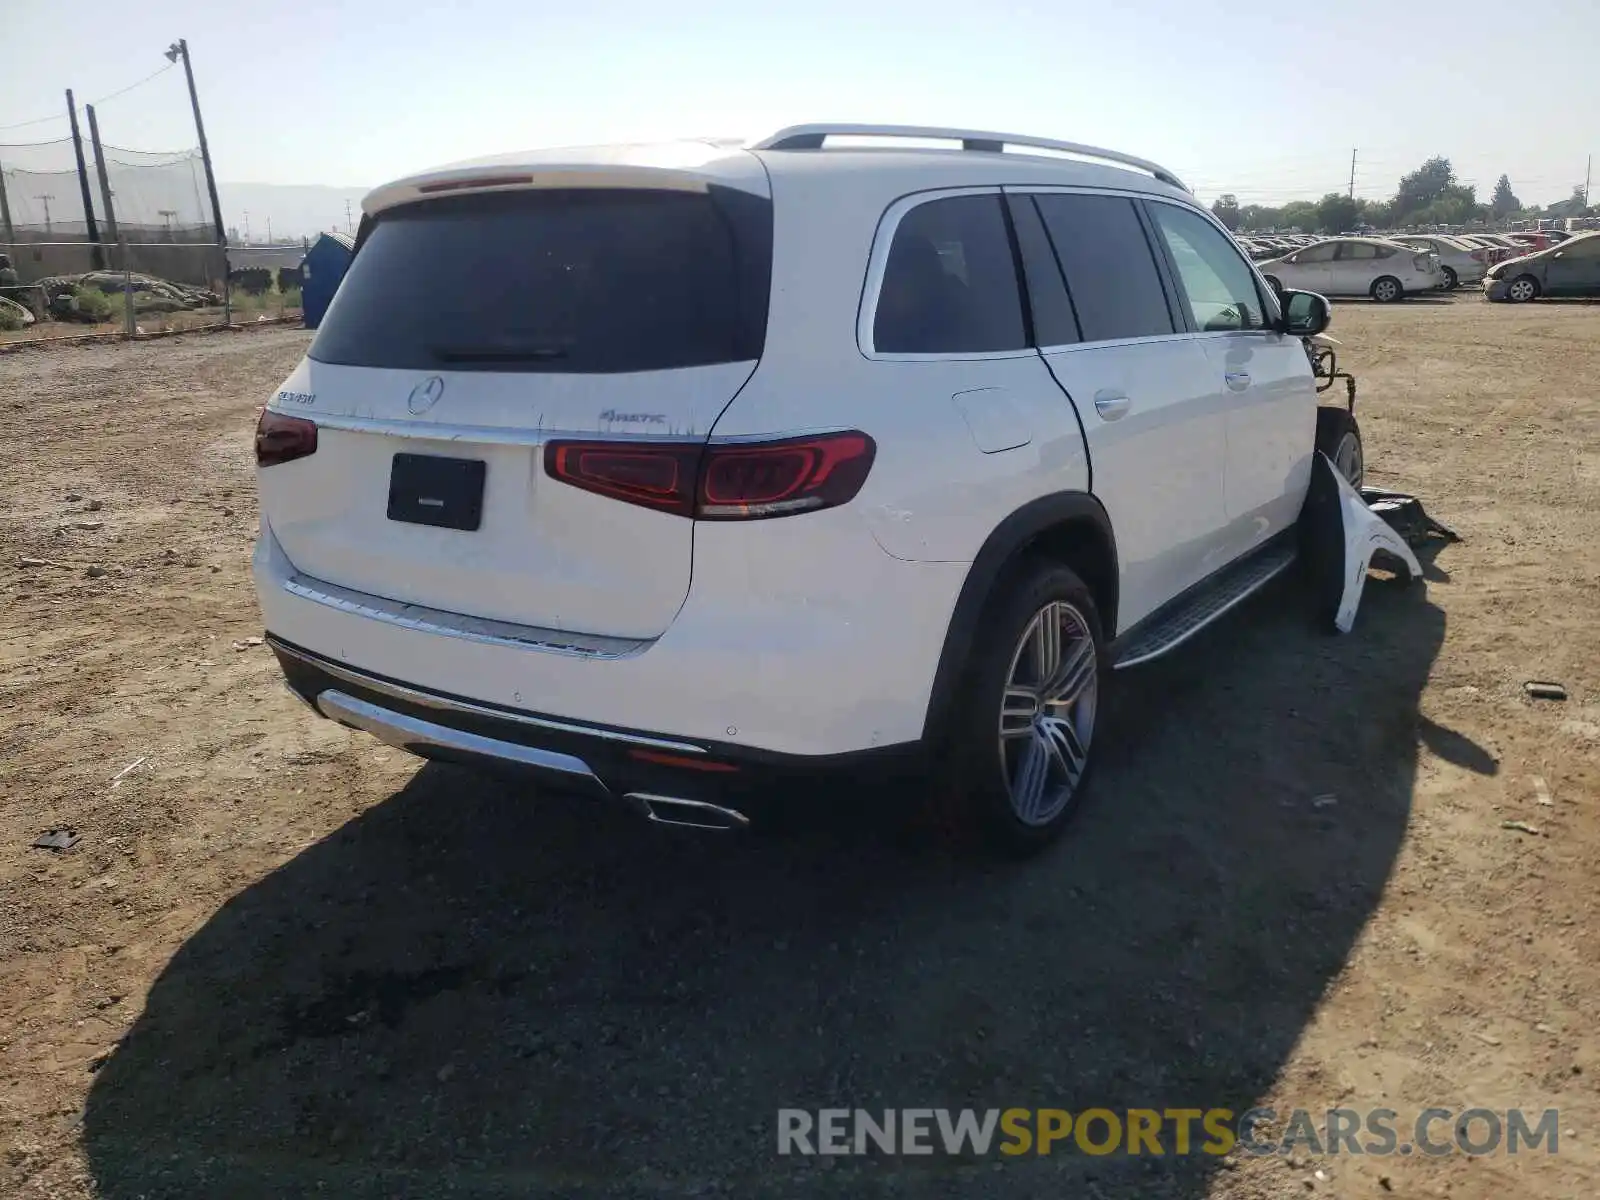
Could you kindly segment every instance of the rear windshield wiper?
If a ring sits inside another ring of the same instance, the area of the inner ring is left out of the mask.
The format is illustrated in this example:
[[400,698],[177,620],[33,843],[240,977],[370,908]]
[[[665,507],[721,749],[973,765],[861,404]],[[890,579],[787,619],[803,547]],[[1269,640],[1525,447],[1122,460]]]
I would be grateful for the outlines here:
[[553,345],[525,345],[462,344],[430,347],[430,352],[440,361],[450,363],[493,362],[533,362],[552,361],[565,358],[568,352],[565,348]]

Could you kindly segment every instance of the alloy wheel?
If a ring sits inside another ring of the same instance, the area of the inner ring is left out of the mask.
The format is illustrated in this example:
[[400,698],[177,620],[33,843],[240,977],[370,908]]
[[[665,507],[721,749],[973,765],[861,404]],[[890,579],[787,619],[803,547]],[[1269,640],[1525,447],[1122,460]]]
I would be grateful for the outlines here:
[[1098,653],[1085,616],[1071,604],[1054,600],[1043,607],[1026,626],[1013,655],[1003,695],[998,729],[1000,764],[1014,816],[1028,826],[1043,826],[1057,818],[1071,802],[1084,772],[1094,729],[1098,695]]

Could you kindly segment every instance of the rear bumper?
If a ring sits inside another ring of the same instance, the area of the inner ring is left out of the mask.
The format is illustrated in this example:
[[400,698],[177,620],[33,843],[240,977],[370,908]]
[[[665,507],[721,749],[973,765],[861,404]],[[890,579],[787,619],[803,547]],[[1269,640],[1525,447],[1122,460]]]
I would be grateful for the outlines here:
[[[520,641],[507,630],[461,619],[454,629],[305,588],[264,521],[253,567],[265,628],[280,642],[342,669],[507,713],[548,714],[547,720],[591,728],[645,731],[658,741],[724,745],[744,754],[777,756],[796,763],[920,741],[944,641],[967,568],[963,563],[906,563],[883,552],[857,516],[848,530],[807,529],[812,517],[751,533],[731,522],[698,530],[693,583],[679,616],[661,637],[623,647]],[[812,540],[808,545],[787,543],[797,533]]]
[[[797,756],[757,751],[724,743],[669,739],[647,732],[586,724],[429,691],[403,682],[350,668],[268,634],[290,690],[321,715],[423,758],[478,767],[600,801],[620,801],[640,814],[670,823],[735,827],[797,786],[815,789],[819,783],[914,778],[925,768],[921,742],[830,756]],[[661,813],[691,814],[694,807],[704,810],[696,819],[674,819]]]

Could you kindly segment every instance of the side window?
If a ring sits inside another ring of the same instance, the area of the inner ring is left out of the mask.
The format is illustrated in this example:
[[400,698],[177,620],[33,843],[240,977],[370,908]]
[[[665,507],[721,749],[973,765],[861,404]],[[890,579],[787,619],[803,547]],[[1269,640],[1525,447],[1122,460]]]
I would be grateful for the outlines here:
[[1155,258],[1132,200],[1125,197],[1088,194],[1038,194],[1035,199],[1063,271],[1084,342],[1172,334],[1175,330]]
[[1338,253],[1338,261],[1367,260],[1377,259],[1378,255],[1378,247],[1372,243],[1358,242],[1344,242],[1339,244]]
[[1014,260],[998,193],[937,199],[918,205],[905,213],[896,229],[880,287],[874,319],[873,349],[885,353],[952,354],[1025,350],[1027,343]]
[[1172,204],[1153,202],[1147,207],[1168,246],[1195,329],[1209,332],[1260,329],[1264,325],[1262,304],[1253,273],[1228,239],[1200,215]]
[[1332,262],[1339,243],[1321,243],[1310,247],[1300,252],[1297,257],[1297,263],[1304,264]]
[[1590,260],[1600,260],[1600,236],[1582,238],[1561,247],[1564,258]]

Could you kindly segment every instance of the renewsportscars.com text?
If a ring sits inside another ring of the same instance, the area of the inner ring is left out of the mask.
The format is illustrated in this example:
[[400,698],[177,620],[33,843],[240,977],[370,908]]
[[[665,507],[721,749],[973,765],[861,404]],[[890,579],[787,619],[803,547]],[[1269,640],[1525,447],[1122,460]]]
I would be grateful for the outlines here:
[[1427,1108],[1408,1118],[1389,1108],[1333,1108],[1320,1113],[1295,1108],[1282,1120],[1274,1108],[1258,1108],[1239,1113],[1223,1108],[1110,1109],[1097,1107],[1076,1112],[1057,1108],[961,1109],[916,1108],[879,1110],[843,1109],[780,1109],[777,1116],[777,1151],[785,1155],[1043,1155],[1059,1153],[1150,1155],[1227,1155],[1236,1149],[1251,1155],[1412,1155],[1559,1153],[1560,1111]]

